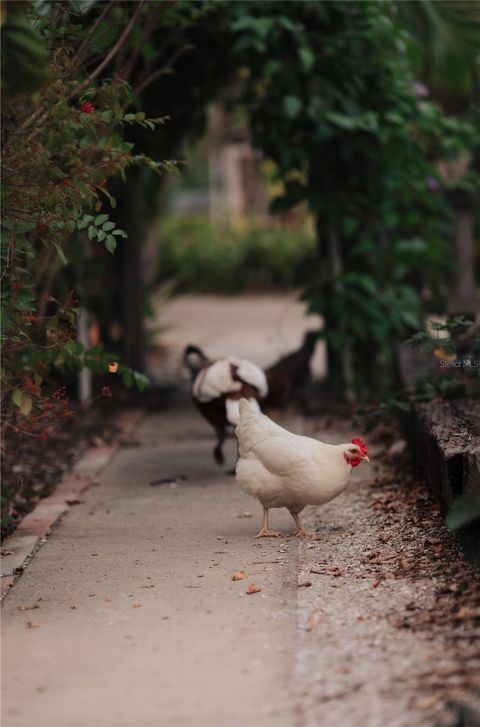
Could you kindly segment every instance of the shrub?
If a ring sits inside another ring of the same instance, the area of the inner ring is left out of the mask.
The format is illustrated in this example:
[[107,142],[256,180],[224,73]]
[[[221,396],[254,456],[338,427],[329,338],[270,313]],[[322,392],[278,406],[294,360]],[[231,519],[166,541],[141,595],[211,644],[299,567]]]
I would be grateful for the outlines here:
[[[1,301],[3,359],[2,364],[2,435],[9,428],[34,436],[46,436],[52,423],[50,392],[55,383],[55,374],[86,366],[97,372],[108,370],[109,357],[100,345],[87,350],[76,338],[79,293],[66,285],[73,279],[73,287],[80,289],[90,242],[103,245],[111,254],[125,233],[112,222],[102,206],[106,200],[109,206],[116,205],[106,186],[109,179],[123,174],[130,165],[142,163],[156,170],[172,168],[167,162],[159,164],[133,151],[133,145],[124,141],[123,128],[133,123],[152,130],[163,119],[146,119],[143,112],[127,113],[133,97],[127,83],[119,79],[96,80],[79,70],[91,50],[88,45],[88,32],[79,25],[57,24],[54,16],[46,15],[15,26],[15,33],[25,33],[27,45],[34,23],[44,39],[49,38],[50,57],[46,83],[32,96],[26,93],[16,93],[11,70],[3,110]],[[120,366],[119,371],[126,383],[134,381],[140,386],[146,385],[146,378]],[[55,282],[62,277],[64,282],[62,297],[55,294]],[[70,278],[64,275],[64,265],[71,259]]]
[[218,227],[211,224],[206,216],[172,216],[163,221],[159,231],[160,249],[159,281],[174,278],[176,291],[188,291],[234,293],[245,291],[283,290],[295,288],[301,284],[303,269],[315,255],[314,235],[308,220],[293,228],[261,225],[248,220],[231,227]]

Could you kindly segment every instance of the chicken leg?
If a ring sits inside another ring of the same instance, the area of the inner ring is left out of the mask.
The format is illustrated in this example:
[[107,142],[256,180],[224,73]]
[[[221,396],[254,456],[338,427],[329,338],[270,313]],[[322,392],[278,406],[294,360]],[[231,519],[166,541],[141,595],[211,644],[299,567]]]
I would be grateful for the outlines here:
[[262,526],[259,532],[255,537],[257,538],[264,537],[281,537],[280,533],[270,530],[268,526],[268,508],[264,507],[263,521]]
[[223,428],[216,428],[217,439],[217,443],[213,451],[214,461],[219,465],[223,465],[225,462],[225,460],[222,449],[225,441],[225,432]]
[[294,511],[288,507],[290,513],[294,520],[297,527],[297,531],[292,534],[298,537],[314,537],[314,533],[305,529],[300,519],[298,511]]

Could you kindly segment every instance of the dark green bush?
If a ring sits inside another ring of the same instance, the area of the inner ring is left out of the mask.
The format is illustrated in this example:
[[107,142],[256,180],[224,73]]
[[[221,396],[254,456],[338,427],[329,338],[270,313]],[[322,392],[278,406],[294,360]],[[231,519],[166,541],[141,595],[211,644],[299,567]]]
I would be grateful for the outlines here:
[[227,293],[258,290],[290,289],[302,285],[303,270],[315,256],[314,232],[308,220],[292,228],[263,225],[246,220],[229,227],[213,227],[205,215],[192,216],[170,216],[162,223],[160,231],[160,258],[158,282],[174,279],[176,291],[218,292]]

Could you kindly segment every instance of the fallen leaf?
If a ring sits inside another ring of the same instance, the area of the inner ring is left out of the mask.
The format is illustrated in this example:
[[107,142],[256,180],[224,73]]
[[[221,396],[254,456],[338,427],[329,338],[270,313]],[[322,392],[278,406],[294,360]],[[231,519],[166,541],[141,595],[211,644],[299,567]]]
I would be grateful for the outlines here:
[[306,628],[307,632],[312,630],[317,626],[320,621],[320,619],[322,614],[322,610],[320,609],[316,609],[311,615],[308,621]]
[[40,625],[39,623],[32,621],[28,621],[27,624],[27,628],[31,629],[39,627]]
[[233,573],[231,580],[234,581],[242,580],[246,578],[246,573],[244,570],[242,570]]
[[18,610],[22,611],[38,609],[39,607],[38,603],[30,606],[26,606],[22,605],[18,606]]
[[307,580],[308,581],[301,582],[297,584],[297,587],[300,588],[305,588],[310,587],[312,586],[312,582]]
[[480,608],[461,607],[453,616],[454,620],[462,620],[472,618],[480,618]]
[[419,709],[425,710],[431,708],[439,702],[441,698],[439,695],[432,695],[418,701],[416,705]]
[[372,588],[376,589],[380,584],[383,580],[383,577],[380,577],[376,579],[376,581],[372,584]]
[[241,513],[236,517],[241,518],[251,518],[252,516],[252,514],[248,512],[245,512]]
[[141,608],[142,606],[143,605],[137,602],[136,602],[132,604],[132,608]]
[[254,584],[249,584],[246,590],[247,595],[251,595],[256,593],[261,592],[262,589],[258,586]]
[[336,577],[343,575],[343,569],[338,566],[333,566],[331,567],[326,567],[325,569],[321,570],[314,569],[310,569],[310,573],[324,575],[332,575]]

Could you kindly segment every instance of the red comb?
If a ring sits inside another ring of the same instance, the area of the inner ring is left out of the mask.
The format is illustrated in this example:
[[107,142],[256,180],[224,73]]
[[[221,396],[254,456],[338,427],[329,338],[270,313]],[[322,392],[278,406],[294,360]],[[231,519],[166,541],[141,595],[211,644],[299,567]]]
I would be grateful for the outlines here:
[[362,455],[366,455],[367,453],[367,447],[361,439],[357,437],[356,437],[351,440],[354,445],[358,446]]

